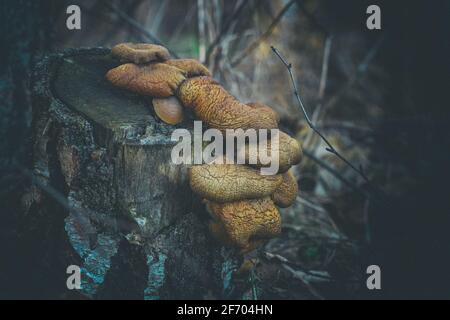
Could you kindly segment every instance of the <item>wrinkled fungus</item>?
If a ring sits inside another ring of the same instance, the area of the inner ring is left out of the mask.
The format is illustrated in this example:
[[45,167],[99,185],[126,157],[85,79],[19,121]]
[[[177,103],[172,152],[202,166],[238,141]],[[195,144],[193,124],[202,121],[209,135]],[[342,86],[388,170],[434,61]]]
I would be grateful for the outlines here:
[[[172,125],[180,123],[183,119],[183,108],[190,109],[197,118],[205,122],[209,127],[221,130],[232,129],[277,129],[280,120],[278,115],[271,107],[259,102],[243,103],[229,93],[217,82],[212,78],[208,69],[198,61],[191,59],[171,59],[168,50],[158,45],[125,43],[115,46],[111,53],[121,61],[126,63],[107,72],[106,79],[115,86],[143,95],[152,97],[155,112],[162,121]],[[192,166],[189,171],[191,190],[204,199],[212,218],[209,224],[210,233],[222,243],[236,248],[242,253],[252,251],[280,233],[281,229],[281,216],[276,206],[287,207],[294,203],[298,192],[297,180],[289,169],[300,162],[302,154],[299,143],[284,132],[279,132],[277,145],[273,136],[268,140],[264,151],[269,157],[276,151],[279,156],[279,169],[276,175],[261,175],[258,168],[267,165],[256,156],[257,161],[249,166],[230,164],[208,164]],[[261,152],[257,144],[247,144],[245,150],[237,150],[245,155],[246,163]]]

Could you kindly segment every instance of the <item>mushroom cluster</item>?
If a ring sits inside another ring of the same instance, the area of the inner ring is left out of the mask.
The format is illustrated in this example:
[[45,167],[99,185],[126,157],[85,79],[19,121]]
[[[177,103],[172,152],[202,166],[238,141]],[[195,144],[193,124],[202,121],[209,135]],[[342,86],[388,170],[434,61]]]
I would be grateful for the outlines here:
[[[153,107],[157,116],[164,122],[174,125],[180,123],[186,110],[191,110],[196,117],[206,123],[208,127],[221,130],[232,129],[278,129],[279,117],[273,109],[261,103],[243,103],[229,93],[217,82],[212,78],[208,69],[196,60],[190,59],[171,59],[168,50],[160,45],[124,43],[115,46],[112,50],[112,55],[125,63],[107,72],[106,79],[114,85],[152,98]],[[301,156],[301,150],[297,141],[281,131],[276,151],[270,144],[266,147],[272,152],[279,152],[279,169],[276,175],[261,175],[258,168],[264,166],[259,162],[253,165],[227,164],[205,164],[191,166],[189,173],[190,184],[193,191],[203,198],[212,217],[209,226],[212,235],[223,243],[237,248],[242,254],[253,250],[279,234],[281,230],[281,218],[277,207],[288,207],[295,201],[298,191],[298,186],[295,178],[289,170],[291,166],[299,163]],[[256,151],[255,146],[247,145],[245,152],[246,159]]]

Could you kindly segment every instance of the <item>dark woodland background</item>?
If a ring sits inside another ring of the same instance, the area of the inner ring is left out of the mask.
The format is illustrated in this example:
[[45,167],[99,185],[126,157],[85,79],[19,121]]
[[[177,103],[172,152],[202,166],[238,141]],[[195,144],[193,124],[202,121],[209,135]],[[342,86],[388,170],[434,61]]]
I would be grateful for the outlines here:
[[[196,58],[205,62],[218,80],[231,92],[244,101],[261,101],[274,107],[281,115],[283,129],[300,140],[306,155],[296,172],[301,191],[297,204],[283,212],[283,235],[266,246],[266,251],[289,259],[289,265],[279,260],[251,257],[256,264],[249,284],[245,275],[234,280],[244,289],[257,287],[262,298],[291,299],[354,298],[450,298],[450,277],[449,142],[450,36],[450,1],[364,1],[356,0],[334,1],[319,0],[291,1],[156,0],[104,1],[34,1],[17,0],[0,2],[1,45],[0,87],[0,298],[62,298],[52,295],[50,278],[34,268],[21,230],[20,198],[30,178],[22,172],[29,165],[31,109],[29,93],[30,77],[33,66],[43,55],[71,47],[109,47],[123,41],[146,42],[160,41],[179,56]],[[338,159],[324,150],[324,146],[308,128],[293,96],[287,72],[269,48],[273,44],[292,62],[302,97],[310,114],[320,129],[352,163],[360,164],[372,182],[370,186]],[[365,268],[371,264],[380,265],[382,273],[382,291],[368,291],[365,286]],[[366,9],[369,4],[379,4],[382,12],[382,31],[370,31],[365,27]],[[78,3],[82,12],[82,30],[69,31],[66,27],[66,7]]]

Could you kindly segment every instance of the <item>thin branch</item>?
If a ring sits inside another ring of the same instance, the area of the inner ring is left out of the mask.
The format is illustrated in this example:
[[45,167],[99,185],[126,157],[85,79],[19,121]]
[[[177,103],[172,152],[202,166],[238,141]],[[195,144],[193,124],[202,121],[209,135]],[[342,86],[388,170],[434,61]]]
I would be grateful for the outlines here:
[[[314,278],[304,272],[300,270],[296,270],[285,264],[281,263],[281,266],[287,271],[296,279],[300,280],[306,287],[313,296],[320,300],[325,300],[325,299],[317,290],[311,283]],[[321,279],[323,280],[321,281],[327,281],[325,280]]]
[[226,21],[224,25],[221,29],[219,33],[214,40],[210,45],[207,50],[206,54],[205,61],[200,61],[203,63],[207,65],[208,65],[210,57],[212,53],[215,48],[220,42],[222,38],[228,31],[234,20],[238,18],[243,9],[249,1],[243,0],[242,0],[234,11],[230,18]]
[[306,156],[333,175],[336,178],[351,189],[362,194],[367,197],[371,197],[369,196],[371,195],[364,190],[358,187],[357,185],[343,177],[339,172],[329,165],[324,161],[317,157],[311,152],[305,149],[303,149],[303,154]]
[[[325,37],[325,41],[323,53],[322,65],[320,82],[318,94],[318,103],[312,115],[312,121],[317,124],[317,117],[320,113],[323,106],[323,100],[325,93],[326,86],[328,75],[328,67],[331,50],[332,38],[333,36],[329,35]],[[304,146],[309,147],[313,137],[314,131],[309,131],[304,141]]]
[[[342,85],[332,97],[328,99],[327,103],[323,103],[323,97],[319,98],[319,102],[314,111],[312,115],[312,122],[317,124],[325,115],[325,112],[334,106],[354,84],[367,70],[369,64],[376,54],[380,47],[384,38],[382,35],[369,50],[355,70],[355,72],[351,75],[346,83]],[[308,148],[312,142],[313,132],[309,132],[305,139],[304,144]]]
[[173,51],[165,45],[157,38],[150,32],[143,27],[140,23],[131,17],[114,5],[107,1],[102,1],[107,7],[118,15],[122,20],[149,39],[151,41],[155,43],[156,44],[166,47],[174,58],[179,58],[179,56]]
[[332,145],[328,140],[315,126],[310,119],[307,113],[302,100],[299,94],[297,87],[292,70],[292,64],[287,62],[285,58],[281,54],[274,46],[270,47],[282,62],[287,69],[291,80],[294,91],[294,94],[296,98],[302,112],[309,126],[314,132],[320,136],[322,140],[326,143],[327,147],[325,149],[336,156],[361,176],[366,183],[370,184],[370,181],[364,172],[361,166],[358,168],[349,161],[338,152]]
[[239,56],[231,62],[231,67],[234,67],[240,64],[244,58],[259,46],[261,42],[265,40],[270,36],[277,25],[282,19],[285,14],[296,1],[297,0],[291,0],[283,7],[273,20],[265,32],[261,34],[258,38],[245,48]]
[[337,279],[330,276],[328,272],[324,271],[319,271],[309,270],[305,268],[300,264],[289,260],[283,256],[265,251],[263,251],[260,256],[264,259],[270,261],[274,261],[279,263],[284,266],[289,266],[287,267],[295,268],[303,274],[308,276],[308,282],[312,280],[318,282],[329,281],[334,282],[338,281],[347,282],[359,282],[359,279]]

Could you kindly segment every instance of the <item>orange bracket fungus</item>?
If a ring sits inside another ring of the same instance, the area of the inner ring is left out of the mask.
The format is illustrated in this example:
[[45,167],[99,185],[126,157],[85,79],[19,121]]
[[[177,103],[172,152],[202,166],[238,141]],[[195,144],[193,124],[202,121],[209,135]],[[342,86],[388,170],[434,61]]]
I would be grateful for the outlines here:
[[[229,93],[217,82],[212,78],[208,69],[196,60],[190,59],[171,59],[168,50],[158,45],[123,43],[112,48],[112,55],[124,63],[106,73],[106,79],[115,86],[152,98],[156,115],[163,121],[172,125],[180,123],[183,119],[184,108],[191,110],[195,117],[206,123],[208,127],[223,131],[227,129],[278,129],[279,115],[270,107],[258,102],[243,103]],[[299,164],[301,157],[301,149],[297,141],[285,133],[279,132],[276,145],[269,139],[266,148],[267,153],[279,153],[279,174],[263,175],[257,169],[264,166],[258,157],[256,164],[247,165],[235,164],[204,164],[192,166],[189,171],[191,190],[204,199],[211,216],[209,228],[214,237],[224,244],[237,248],[242,253],[252,251],[280,233],[281,229],[281,218],[277,206],[284,208],[293,204],[297,196],[298,190],[297,182],[290,169],[292,165]],[[244,153],[246,160],[258,153],[258,146],[246,143],[245,150],[236,150]]]
[[282,175],[282,182],[272,194],[271,198],[278,207],[285,208],[291,206],[294,202],[297,196],[298,192],[298,185],[296,180],[294,176],[290,170]]
[[262,198],[260,199],[245,200],[223,203],[218,203],[210,201],[207,202],[207,207],[213,217],[213,220],[210,225],[210,229],[217,238],[225,243],[239,248],[242,254],[253,250],[271,238],[279,235],[281,228],[281,218],[278,210],[270,198]]
[[192,190],[203,198],[221,203],[226,202],[248,199],[260,198],[270,196],[283,181],[282,175],[261,176],[259,171],[244,165],[222,164],[205,164],[193,166],[190,170],[189,177]]
[[157,61],[164,61],[170,59],[170,54],[168,50],[164,47],[159,45],[149,44],[145,44],[123,43],[117,45],[113,47],[111,52],[113,56],[118,58],[122,62],[131,62],[136,64],[140,64],[152,62]]
[[182,106],[176,97],[173,96],[168,98],[153,98],[152,102],[156,115],[163,121],[168,124],[174,125],[178,124],[182,122],[184,117],[183,114],[183,108]]

